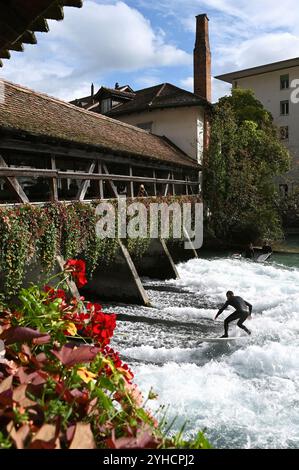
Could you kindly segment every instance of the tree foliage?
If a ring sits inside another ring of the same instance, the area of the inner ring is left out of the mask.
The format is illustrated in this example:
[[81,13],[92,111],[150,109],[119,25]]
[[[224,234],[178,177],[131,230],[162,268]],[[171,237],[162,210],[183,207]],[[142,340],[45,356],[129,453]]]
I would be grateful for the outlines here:
[[252,241],[260,237],[276,238],[281,235],[281,223],[277,206],[277,194],[274,181],[274,177],[284,173],[289,169],[290,163],[289,153],[280,141],[270,113],[266,111],[250,90],[234,89],[231,96],[220,99],[214,108],[211,126],[210,147],[204,159],[203,172],[203,187],[207,218],[206,225],[208,229],[216,238],[227,241],[247,242]]

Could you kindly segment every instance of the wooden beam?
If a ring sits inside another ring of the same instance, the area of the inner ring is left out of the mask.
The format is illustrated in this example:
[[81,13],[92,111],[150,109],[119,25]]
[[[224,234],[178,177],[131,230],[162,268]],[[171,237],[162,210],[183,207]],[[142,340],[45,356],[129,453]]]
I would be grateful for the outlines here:
[[[54,201],[58,201],[59,197],[58,196],[58,192],[57,179],[58,178],[54,177],[52,179],[51,177],[50,184],[51,200]],[[56,171],[56,160],[54,155],[52,155],[51,158],[51,166],[52,170]]]
[[33,31],[27,30],[26,30],[24,34],[21,36],[20,41],[26,44],[30,44],[33,45],[37,44],[37,39]]
[[10,59],[11,55],[9,51],[4,49],[5,50],[1,50],[0,53],[0,58],[9,59]]
[[38,32],[49,32],[49,26],[47,20],[41,17],[38,17],[31,26],[32,30]]
[[[90,178],[89,180],[85,180],[81,183],[81,187],[79,189],[77,194],[76,199],[80,201],[83,201],[85,198],[86,193],[90,184]],[[88,172],[88,173],[92,174],[94,171],[96,164],[96,162],[94,161],[89,165]]]
[[[17,196],[21,203],[27,203],[30,201],[29,200],[21,186],[16,177],[6,177],[6,180],[12,190]],[[7,165],[5,161],[1,155],[0,156],[0,165],[3,167],[7,167]]]
[[81,0],[60,0],[60,4],[61,2],[63,6],[71,7],[75,7],[80,8],[83,6],[83,1]]
[[171,175],[169,172],[167,182],[165,190],[164,196],[167,196],[168,192],[169,184],[170,175]]
[[186,183],[186,195],[190,194],[189,193],[188,182],[188,177],[187,176],[185,177]]
[[[103,199],[104,199],[104,192],[103,181],[101,178],[99,181],[99,186],[100,198]],[[102,164],[99,160],[98,162],[98,173],[101,174],[102,174]]]
[[72,158],[82,158],[87,159],[104,160],[108,163],[113,163],[128,164],[134,167],[167,170],[182,168],[187,172],[192,173],[199,170],[201,166],[193,167],[177,164],[170,162],[167,163],[160,160],[145,158],[147,159],[133,155],[129,156],[124,154],[103,153],[102,149],[96,150],[85,150],[67,146],[62,146],[61,143],[49,144],[36,141],[31,142],[29,141],[26,142],[1,136],[0,132],[0,149],[7,149],[24,151],[29,152],[31,156],[33,152],[50,154],[55,153],[56,156],[62,156]]
[[[172,190],[174,197],[176,194],[175,189],[175,185],[173,182],[172,186]],[[171,177],[174,182],[174,174],[172,171],[171,176]]]
[[59,21],[64,19],[64,14],[63,7],[56,2],[55,2],[45,11],[43,15],[45,18]]
[[129,167],[130,179],[131,177],[130,184],[130,197],[134,198],[134,183],[132,177],[133,179],[133,170],[132,166]]
[[22,43],[18,40],[15,41],[15,42],[9,45],[9,49],[13,51],[22,52],[24,51],[24,47]]
[[[154,182],[154,194],[156,197],[157,193],[157,186],[156,182]],[[156,172],[157,171],[153,170],[153,176],[154,180],[156,180]]]
[[[110,174],[107,169],[106,164],[103,164],[104,172],[103,174],[80,172],[66,171],[62,171],[51,169],[46,169],[6,167],[0,165],[0,177],[33,177],[56,178],[65,179],[88,180],[106,180],[110,182],[116,181],[125,182],[135,182],[140,184],[145,183],[162,184],[183,185],[187,182],[184,180],[172,180],[169,172],[169,179],[156,179],[148,177],[141,177],[126,175],[118,175]],[[195,186],[199,184],[199,181],[190,181],[189,185]],[[106,167],[107,173],[105,170]]]
[[[108,181],[108,183],[115,197],[118,198],[118,192],[116,186],[114,184],[113,180],[109,178]],[[102,164],[103,168],[103,169],[106,174],[106,175],[110,175],[107,167],[105,163]]]

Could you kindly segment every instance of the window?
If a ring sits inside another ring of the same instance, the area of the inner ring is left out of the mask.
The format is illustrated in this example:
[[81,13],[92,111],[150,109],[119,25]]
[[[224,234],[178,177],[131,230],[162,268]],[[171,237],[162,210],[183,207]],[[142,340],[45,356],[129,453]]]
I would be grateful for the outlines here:
[[146,123],[141,123],[137,124],[137,128],[138,127],[141,129],[145,130],[149,132],[152,132],[152,126],[153,122],[144,122]]
[[284,127],[280,127],[280,139],[283,140],[288,140],[289,138],[289,126],[282,126]]
[[288,89],[289,89],[289,75],[282,75],[280,78],[280,86],[281,90]]
[[234,84],[234,88],[238,88],[238,81],[235,81]]
[[280,104],[280,114],[283,115],[289,115],[289,101],[281,101]]
[[111,99],[109,98],[107,99],[103,99],[101,103],[101,113],[103,113],[103,114],[111,110]]

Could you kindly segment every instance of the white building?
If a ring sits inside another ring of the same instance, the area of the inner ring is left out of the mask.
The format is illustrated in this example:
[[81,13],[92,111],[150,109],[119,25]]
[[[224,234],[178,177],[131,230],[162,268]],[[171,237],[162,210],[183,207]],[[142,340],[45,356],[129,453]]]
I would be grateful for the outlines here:
[[243,70],[225,74],[215,78],[231,84],[234,88],[239,87],[243,89],[250,89],[254,91],[256,98],[260,100],[266,109],[272,113],[275,125],[278,127],[280,137],[290,151],[293,157],[293,165],[292,169],[286,176],[285,185],[281,188],[287,191],[291,191],[294,186],[299,184],[299,103],[294,103],[293,95],[299,96],[295,88],[299,86],[299,81],[296,85],[294,81],[299,79],[299,58],[292,59]]
[[158,136],[165,138],[198,163],[202,162],[203,151],[208,145],[208,123],[211,106],[211,55],[209,41],[209,21],[206,14],[196,16],[196,38],[194,52],[194,94],[169,83],[165,83],[135,91],[128,85],[120,86],[117,82],[114,88],[101,87],[95,94],[94,85],[92,85],[90,96],[73,100],[72,103],[85,109],[97,113],[102,114],[140,128]]

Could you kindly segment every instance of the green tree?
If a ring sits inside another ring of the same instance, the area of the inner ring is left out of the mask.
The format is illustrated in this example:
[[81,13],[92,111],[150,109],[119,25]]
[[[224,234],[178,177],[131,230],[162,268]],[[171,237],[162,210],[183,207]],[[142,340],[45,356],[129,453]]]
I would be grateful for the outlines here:
[[203,167],[203,191],[207,215],[206,226],[209,232],[222,241],[247,243],[260,237],[277,238],[282,235],[281,224],[277,201],[277,189],[274,182],[274,177],[285,173],[290,168],[290,154],[280,141],[271,115],[255,97],[252,91],[248,90],[234,89],[231,96],[220,99],[214,108],[211,122],[210,145],[209,150],[205,155]]

